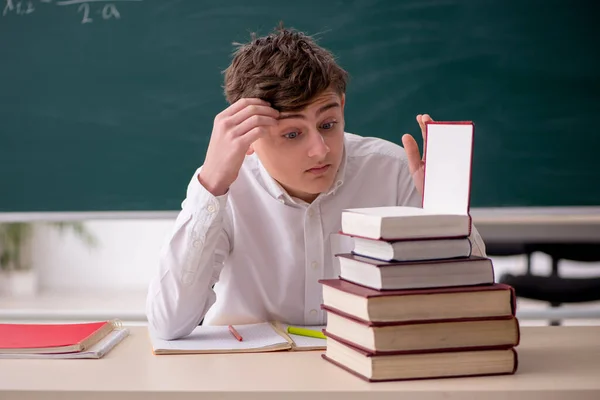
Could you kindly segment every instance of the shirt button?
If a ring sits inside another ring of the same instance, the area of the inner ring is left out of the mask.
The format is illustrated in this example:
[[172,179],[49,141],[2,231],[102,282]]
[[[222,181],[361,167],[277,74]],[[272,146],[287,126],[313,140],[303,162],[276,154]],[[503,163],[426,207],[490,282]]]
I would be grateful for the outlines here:
[[285,203],[284,199],[279,199],[279,202],[283,204]]
[[317,315],[317,311],[316,309],[312,309],[311,311],[310,309],[310,314],[313,316]]
[[314,214],[313,210],[311,209],[310,208],[307,212],[307,215],[310,217],[312,217]]
[[202,243],[200,240],[196,240],[194,241],[193,242],[193,247],[196,248],[200,247]]
[[210,204],[211,205],[208,205],[207,209],[209,213],[214,213],[216,211],[216,207],[214,205]]
[[315,271],[318,267],[318,263],[315,261],[314,260],[311,264],[312,267]]

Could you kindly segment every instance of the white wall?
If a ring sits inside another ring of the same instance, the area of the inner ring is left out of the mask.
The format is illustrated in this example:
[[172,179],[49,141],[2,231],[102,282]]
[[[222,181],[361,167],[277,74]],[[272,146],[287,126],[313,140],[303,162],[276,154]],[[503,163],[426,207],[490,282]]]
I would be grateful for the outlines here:
[[158,256],[160,249],[173,226],[174,220],[97,220],[84,223],[88,230],[96,236],[98,243],[95,248],[89,248],[71,232],[60,233],[55,229],[45,225],[38,226],[32,244],[32,262],[39,272],[40,288],[48,290],[78,290],[83,289],[118,290],[145,290],[157,267]]
[[[44,225],[38,226],[32,242],[32,261],[39,274],[41,292],[36,296],[0,296],[0,320],[11,322],[26,321],[38,321],[99,320],[118,317],[125,322],[135,324],[145,324],[145,301],[148,285],[157,270],[159,252],[172,228],[175,219],[155,220],[94,220],[86,222],[87,227],[97,238],[99,247],[90,249],[71,233],[62,234]],[[587,303],[564,306],[559,310],[550,310],[548,303],[519,299],[519,307],[522,324],[546,324],[550,312],[559,311],[565,324],[600,324],[600,303]],[[505,272],[522,273],[526,268],[525,257],[521,256],[493,257],[496,280]],[[585,276],[600,275],[600,264],[563,262],[560,269],[563,276]],[[533,272],[544,276],[550,273],[550,258],[540,253],[533,255]]]
[[[44,226],[39,226],[32,243],[33,253],[33,263],[39,272],[41,288],[53,290],[90,289],[111,290],[145,290],[157,267],[158,254],[174,223],[173,219],[165,220],[98,220],[86,222],[86,226],[99,240],[98,248],[90,249],[70,233],[61,235],[58,231]],[[583,263],[564,261],[561,265],[560,272],[566,276],[583,276],[600,275],[600,264]],[[525,258],[521,256],[513,257],[494,257],[494,265],[497,278],[506,271],[525,272]],[[533,257],[533,273],[546,275],[550,273],[550,260],[547,255],[536,253]]]

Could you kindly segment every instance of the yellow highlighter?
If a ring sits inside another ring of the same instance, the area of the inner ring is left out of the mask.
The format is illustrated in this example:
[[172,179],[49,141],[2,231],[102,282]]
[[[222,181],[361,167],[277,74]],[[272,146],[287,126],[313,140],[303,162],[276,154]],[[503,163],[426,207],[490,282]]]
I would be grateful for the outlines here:
[[288,326],[287,331],[289,334],[293,334],[303,336],[317,338],[322,339],[326,339],[326,337],[322,332],[315,330],[304,328],[298,327]]

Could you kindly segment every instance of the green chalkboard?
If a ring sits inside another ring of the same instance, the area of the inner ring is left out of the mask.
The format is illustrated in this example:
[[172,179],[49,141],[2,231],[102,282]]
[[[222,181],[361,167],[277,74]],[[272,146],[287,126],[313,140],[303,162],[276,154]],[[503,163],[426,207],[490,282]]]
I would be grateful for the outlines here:
[[280,21],[316,36],[321,44],[334,52],[351,77],[347,95],[346,130],[366,136],[379,136],[398,143],[403,132],[419,134],[414,115],[426,112],[439,120],[472,120],[476,123],[472,199],[472,206],[559,206],[600,204],[600,136],[595,124],[600,111],[600,77],[598,8],[593,1],[424,0],[346,1],[141,0],[137,1],[1,0],[0,19],[0,212],[33,211],[178,210],[192,172],[203,162],[214,116],[226,106],[222,92],[222,71],[229,64],[234,42],[248,41],[250,31],[266,34]]

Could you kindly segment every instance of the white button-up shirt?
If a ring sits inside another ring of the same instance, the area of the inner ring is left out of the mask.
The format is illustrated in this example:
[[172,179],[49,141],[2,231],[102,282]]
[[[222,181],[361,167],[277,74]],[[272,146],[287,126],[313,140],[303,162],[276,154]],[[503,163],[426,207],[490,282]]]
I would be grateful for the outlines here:
[[[197,179],[198,169],[191,181],[171,235],[161,252],[158,275],[151,281],[147,299],[147,315],[151,329],[162,338],[171,339],[188,335],[202,320],[205,325],[243,324],[276,320],[285,323],[303,325],[325,325],[326,313],[321,309],[322,289],[318,279],[339,277],[339,267],[335,254],[353,250],[351,237],[340,235],[342,210],[348,208],[402,205],[421,207],[421,197],[413,183],[404,149],[396,144],[377,138],[368,138],[346,133],[343,159],[330,191],[321,194],[310,204],[292,197],[268,174],[256,155],[247,156],[236,180],[225,195],[216,197],[206,190]],[[485,247],[474,226],[472,232],[473,254],[485,256]]]

